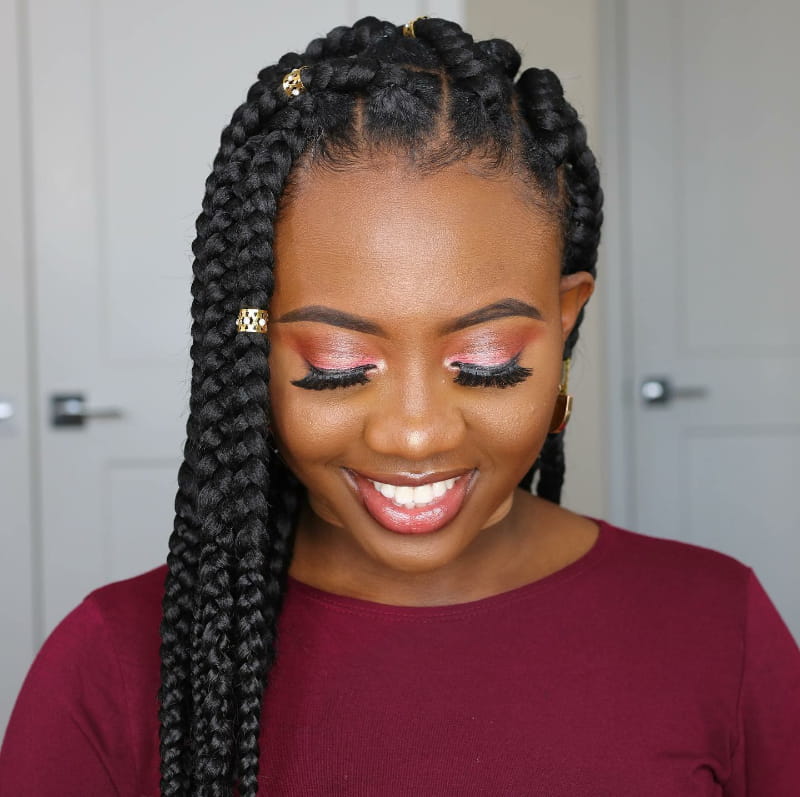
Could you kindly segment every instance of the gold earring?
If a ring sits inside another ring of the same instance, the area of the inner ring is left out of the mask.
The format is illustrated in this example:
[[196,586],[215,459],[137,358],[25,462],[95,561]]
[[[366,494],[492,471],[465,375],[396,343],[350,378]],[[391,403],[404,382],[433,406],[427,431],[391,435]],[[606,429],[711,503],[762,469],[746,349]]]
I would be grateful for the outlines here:
[[571,358],[565,358],[562,363],[562,373],[561,380],[552,418],[549,434],[557,434],[563,432],[571,415],[572,410],[573,396],[567,393],[568,387],[569,370],[571,362]]

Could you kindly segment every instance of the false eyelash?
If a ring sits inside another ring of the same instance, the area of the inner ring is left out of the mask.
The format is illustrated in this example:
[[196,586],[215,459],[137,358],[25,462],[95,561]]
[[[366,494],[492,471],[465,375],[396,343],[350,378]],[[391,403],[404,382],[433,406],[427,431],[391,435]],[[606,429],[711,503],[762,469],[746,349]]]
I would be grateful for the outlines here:
[[453,381],[461,385],[469,387],[487,387],[506,388],[522,382],[531,375],[532,369],[519,366],[518,362],[521,353],[517,353],[510,361],[494,366],[480,366],[468,363],[454,362],[450,364],[458,368],[459,372]]
[[299,380],[292,381],[291,384],[304,389],[315,390],[335,389],[368,383],[367,372],[377,367],[371,364],[359,366],[352,369],[320,369],[308,362],[309,372],[306,376]]

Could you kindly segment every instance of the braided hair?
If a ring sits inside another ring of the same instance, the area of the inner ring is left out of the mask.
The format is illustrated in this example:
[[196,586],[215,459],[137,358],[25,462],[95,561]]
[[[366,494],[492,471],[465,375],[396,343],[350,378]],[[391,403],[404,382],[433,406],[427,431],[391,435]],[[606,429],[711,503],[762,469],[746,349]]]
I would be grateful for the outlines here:
[[[368,17],[311,42],[303,54],[289,53],[262,71],[221,136],[221,144],[206,186],[193,247],[191,393],[184,457],[178,476],[174,529],[170,537],[161,631],[160,747],[162,796],[253,797],[258,791],[260,715],[264,691],[276,654],[276,629],[292,553],[294,524],[305,490],[276,454],[270,433],[268,338],[257,334],[237,334],[235,321],[240,307],[268,307],[274,284],[273,232],[281,203],[291,192],[293,171],[316,163],[344,169],[377,152],[402,152],[421,170],[438,169],[466,156],[476,156],[489,169],[510,170],[531,184],[560,216],[564,237],[562,274],[587,271],[594,275],[602,214],[598,171],[581,121],[565,98],[558,78],[549,70],[527,69],[513,82],[522,62],[515,48],[501,39],[477,42],[454,23],[439,19],[418,19],[412,38],[393,24]],[[531,491],[538,472],[537,494],[558,503],[564,474],[563,434],[551,434],[521,486]],[[282,88],[283,76],[300,66],[305,92],[290,98]],[[582,312],[563,349],[568,358],[577,340]]]

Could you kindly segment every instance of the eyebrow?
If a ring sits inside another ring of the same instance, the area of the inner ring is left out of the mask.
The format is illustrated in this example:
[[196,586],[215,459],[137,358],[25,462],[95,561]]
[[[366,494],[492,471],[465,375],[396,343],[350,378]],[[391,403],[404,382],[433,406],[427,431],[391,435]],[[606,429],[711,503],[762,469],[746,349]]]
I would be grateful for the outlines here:
[[[313,305],[291,310],[277,319],[277,323],[308,322],[318,322],[384,338],[388,337],[387,333],[377,324],[361,317],[321,305]],[[447,335],[475,325],[506,317],[521,316],[543,321],[542,313],[534,306],[513,298],[506,298],[456,318],[446,323],[441,330],[441,335]]]

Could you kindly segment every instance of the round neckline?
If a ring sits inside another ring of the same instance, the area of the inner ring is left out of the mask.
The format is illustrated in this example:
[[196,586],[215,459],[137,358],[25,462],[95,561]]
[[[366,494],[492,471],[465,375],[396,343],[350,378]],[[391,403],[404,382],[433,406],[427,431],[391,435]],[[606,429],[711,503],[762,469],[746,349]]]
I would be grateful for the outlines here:
[[308,584],[288,575],[287,599],[293,592],[332,608],[350,613],[419,618],[448,617],[459,616],[487,610],[536,595],[573,578],[596,565],[602,558],[611,544],[614,528],[602,520],[585,516],[598,525],[598,535],[593,545],[580,557],[562,568],[532,582],[492,595],[460,603],[429,606],[387,604],[331,592]]

